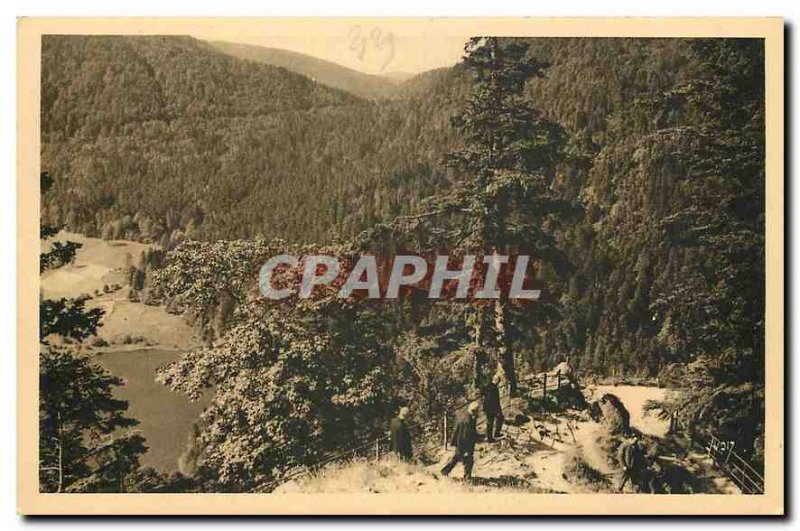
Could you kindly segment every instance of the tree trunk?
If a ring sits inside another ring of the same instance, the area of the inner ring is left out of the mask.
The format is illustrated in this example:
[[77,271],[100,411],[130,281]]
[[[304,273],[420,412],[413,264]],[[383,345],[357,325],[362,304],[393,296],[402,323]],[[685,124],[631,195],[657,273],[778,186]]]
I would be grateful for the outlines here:
[[58,487],[56,492],[58,493],[62,492],[63,488],[64,479],[63,456],[63,440],[61,426],[61,414],[59,411],[57,415],[58,453]]
[[474,326],[475,348],[473,385],[476,389],[480,389],[483,385],[483,378],[484,366],[487,360],[487,352],[485,328],[485,310],[480,307]]
[[514,356],[508,331],[506,326],[507,310],[507,300],[501,294],[501,298],[496,300],[494,305],[495,315],[495,329],[499,358],[503,368],[504,374],[508,383],[511,396],[515,396],[517,391],[517,381]]

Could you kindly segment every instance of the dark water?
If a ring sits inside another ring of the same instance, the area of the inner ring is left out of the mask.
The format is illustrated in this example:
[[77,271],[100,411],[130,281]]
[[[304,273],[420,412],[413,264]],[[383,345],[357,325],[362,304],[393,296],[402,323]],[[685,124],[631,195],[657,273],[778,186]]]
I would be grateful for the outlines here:
[[140,423],[137,427],[146,439],[147,452],[142,458],[142,465],[151,466],[163,472],[178,471],[178,459],[186,447],[193,424],[203,409],[206,401],[192,402],[183,395],[175,393],[154,380],[156,369],[178,359],[182,352],[148,349],[142,350],[98,354],[96,358],[99,363],[113,374],[124,379],[126,384],[118,389],[117,397],[129,401],[128,416],[137,419]]

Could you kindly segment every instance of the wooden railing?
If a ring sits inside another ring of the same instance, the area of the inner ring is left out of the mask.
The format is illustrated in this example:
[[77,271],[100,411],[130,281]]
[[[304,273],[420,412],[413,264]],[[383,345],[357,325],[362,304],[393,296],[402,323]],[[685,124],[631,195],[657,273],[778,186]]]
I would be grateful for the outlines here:
[[695,434],[694,439],[699,442],[716,465],[721,470],[739,487],[743,494],[764,494],[764,477],[752,465],[735,451],[735,443],[731,441],[723,441],[712,434],[699,435]]

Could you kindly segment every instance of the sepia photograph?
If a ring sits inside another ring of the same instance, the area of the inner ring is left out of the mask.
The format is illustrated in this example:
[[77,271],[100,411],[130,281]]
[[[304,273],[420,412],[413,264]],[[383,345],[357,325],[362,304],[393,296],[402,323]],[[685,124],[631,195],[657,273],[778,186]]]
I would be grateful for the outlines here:
[[35,19],[19,20],[19,405],[19,505],[26,514],[283,514],[783,514],[783,21],[779,19],[676,19]]

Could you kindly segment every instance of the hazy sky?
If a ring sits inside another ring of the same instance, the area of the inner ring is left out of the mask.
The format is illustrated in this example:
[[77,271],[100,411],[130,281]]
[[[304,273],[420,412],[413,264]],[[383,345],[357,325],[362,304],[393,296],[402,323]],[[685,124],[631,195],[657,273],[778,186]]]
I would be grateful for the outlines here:
[[394,20],[346,19],[326,19],[323,23],[299,19],[274,21],[256,20],[246,24],[238,23],[234,26],[216,24],[201,31],[192,32],[195,37],[210,40],[219,40],[285,49],[328,60],[353,69],[372,74],[395,72],[416,73],[457,63],[462,55],[464,44],[470,35],[444,29],[437,21],[417,20],[413,22],[401,19]]

